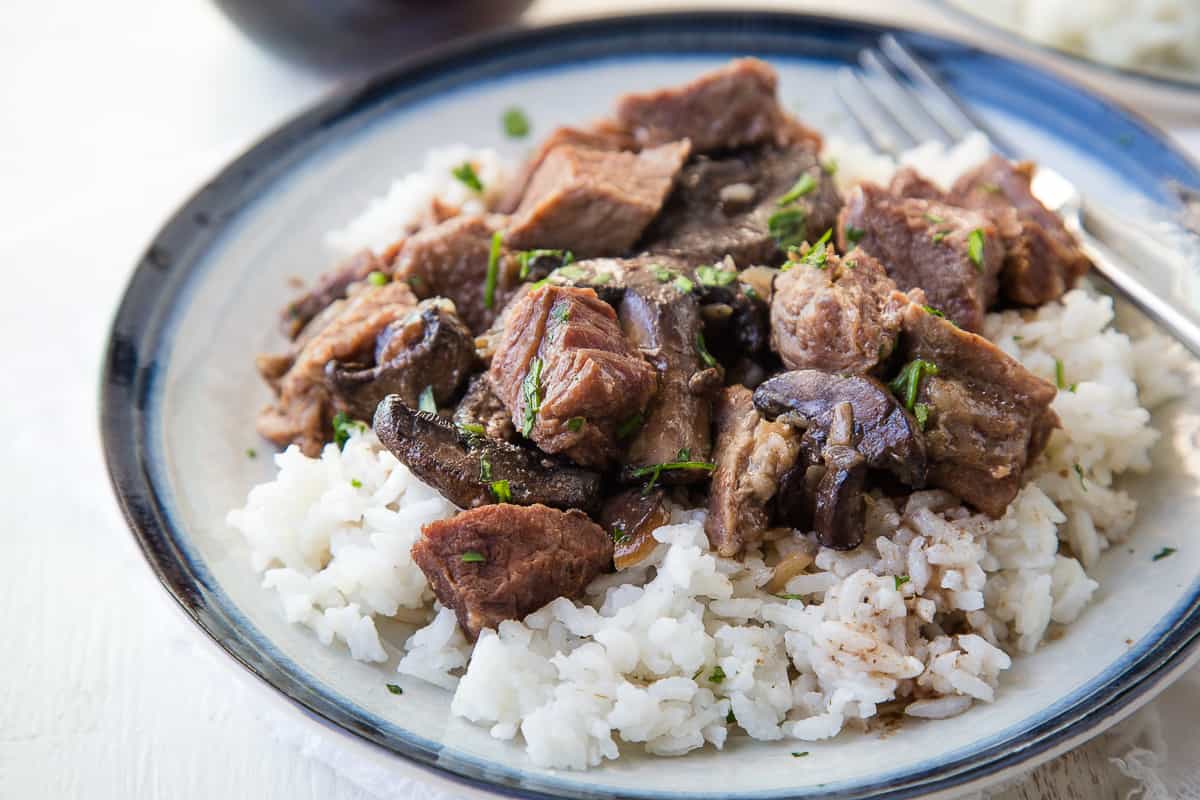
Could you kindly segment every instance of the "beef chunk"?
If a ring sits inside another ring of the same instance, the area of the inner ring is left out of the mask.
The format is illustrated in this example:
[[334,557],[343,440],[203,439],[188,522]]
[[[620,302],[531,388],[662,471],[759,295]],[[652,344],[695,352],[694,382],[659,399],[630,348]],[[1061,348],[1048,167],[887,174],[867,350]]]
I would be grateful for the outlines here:
[[341,410],[358,419],[370,419],[380,401],[389,394],[398,394],[408,406],[417,407],[422,393],[430,388],[437,406],[446,406],[454,399],[478,363],[472,334],[459,318],[452,303],[443,298],[422,301],[402,319],[391,322],[377,335],[374,357],[375,366],[330,361],[325,366],[327,383]]
[[1035,165],[1027,161],[1015,165],[997,155],[959,179],[951,189],[950,201],[958,205],[982,211],[994,217],[1006,246],[1006,256],[1000,278],[1001,290],[1006,298],[1015,303],[1036,306],[1058,298],[1073,286],[1091,267],[1090,262],[1060,218],[1048,209],[1032,194],[1031,185]]
[[497,285],[490,308],[486,298],[486,282],[493,235],[506,227],[508,218],[498,215],[456,217],[419,232],[410,237],[399,251],[394,262],[395,280],[408,282],[419,298],[446,297],[453,301],[460,316],[473,332],[478,333],[487,329],[513,292],[520,286],[518,261],[506,249],[501,252],[497,262]]
[[696,152],[703,153],[777,141],[788,135],[788,119],[776,99],[777,75],[769,65],[757,59],[746,58],[737,60],[681,86],[644,93],[626,94],[617,101],[616,120],[630,132],[641,147],[649,147],[686,138],[690,140]]
[[842,259],[829,253],[822,264],[800,262],[777,277],[771,304],[771,345],[789,369],[817,369],[830,372],[869,373],[892,353],[899,332],[903,308],[909,303],[907,297],[899,292],[880,264],[866,252],[855,252]]
[[804,143],[783,147],[774,146],[737,151],[720,156],[697,158],[683,168],[664,210],[648,230],[639,246],[650,251],[675,255],[696,264],[715,263],[730,255],[739,267],[782,264],[788,247],[815,240],[835,224],[842,200],[831,178],[819,165],[815,149]]
[[[381,287],[366,284],[350,298],[331,308],[319,330],[306,331],[307,338],[297,353],[289,369],[274,382],[278,387],[278,399],[260,413],[256,424],[259,434],[280,446],[296,443],[307,456],[317,456],[330,433],[335,401],[325,380],[326,365],[333,361],[363,362],[371,358],[379,334],[391,323],[404,318],[413,310],[417,301],[406,284],[394,282]],[[267,364],[277,372],[279,365],[276,360],[268,360]]]
[[509,413],[507,409],[496,395],[486,374],[479,374],[471,379],[467,390],[454,413],[454,422],[460,426],[480,426],[488,438],[508,441],[515,439],[516,431]]
[[746,546],[758,543],[769,526],[768,504],[779,489],[779,480],[796,462],[799,452],[799,436],[789,424],[764,420],[755,409],[752,392],[741,385],[723,389],[716,405],[716,468],[713,473],[705,528],[711,546],[723,557],[737,556]]
[[464,633],[473,641],[483,628],[494,628],[504,620],[519,619],[559,597],[579,598],[588,584],[612,565],[613,544],[608,534],[579,510],[563,511],[539,505],[525,506],[504,504],[481,507],[423,526],[423,537],[412,547],[412,557],[429,581],[440,603],[454,610]]
[[509,313],[504,334],[492,361],[489,376],[497,395],[506,405],[518,430],[548,453],[564,453],[578,463],[590,466],[608,465],[618,454],[617,432],[622,423],[643,412],[657,388],[655,371],[625,339],[612,307],[600,300],[592,289],[546,285],[527,293]]
[[584,129],[564,126],[557,128],[539,143],[533,155],[529,157],[506,189],[505,194],[497,204],[496,211],[508,214],[515,212],[521,203],[532,177],[551,152],[560,146],[567,145],[598,151],[618,151],[636,149],[632,137],[612,123],[601,122]]
[[610,534],[614,542],[614,564],[619,571],[633,567],[652,554],[658,543],[653,536],[654,530],[669,523],[670,513],[665,501],[665,492],[661,487],[646,491],[637,487],[624,491],[606,500],[601,513],[601,524]]
[[600,479],[597,474],[548,457],[533,448],[520,446],[478,435],[438,415],[416,411],[403,403],[399,396],[393,394],[381,402],[374,416],[373,427],[384,446],[421,479],[435,488],[456,505],[467,509],[503,500],[521,505],[542,504],[560,508],[578,508],[587,511],[596,510],[600,497]]
[[623,254],[637,241],[646,227],[658,213],[690,151],[688,142],[673,142],[637,153],[619,152],[567,145],[560,146],[549,152],[532,176],[506,236],[507,245],[517,249],[542,248],[568,249],[580,256]]
[[895,197],[902,198],[922,199],[940,202],[947,202],[945,192],[935,184],[910,167],[901,167],[894,175],[888,187],[889,193]]
[[925,434],[930,462],[929,481],[994,517],[1000,517],[1020,489],[1023,471],[1043,450],[1050,431],[1058,425],[1058,418],[1049,406],[1057,394],[1054,386],[1031,373],[984,338],[962,330],[913,303],[905,312],[901,349],[907,362],[919,359],[933,365],[937,373],[923,378],[908,370],[909,378],[920,381],[915,397],[927,410]]
[[294,340],[311,320],[334,302],[345,297],[350,284],[365,280],[373,271],[388,272],[387,265],[369,250],[364,250],[345,260],[332,270],[319,276],[311,289],[288,304],[281,313],[281,328],[285,336]]
[[924,289],[930,303],[963,328],[973,331],[981,330],[985,311],[994,302],[998,291],[997,276],[1004,258],[1004,247],[996,226],[987,215],[928,200],[896,198],[879,186],[864,184],[852,190],[839,220],[838,249],[845,253],[855,246],[878,259],[902,292],[917,287]]

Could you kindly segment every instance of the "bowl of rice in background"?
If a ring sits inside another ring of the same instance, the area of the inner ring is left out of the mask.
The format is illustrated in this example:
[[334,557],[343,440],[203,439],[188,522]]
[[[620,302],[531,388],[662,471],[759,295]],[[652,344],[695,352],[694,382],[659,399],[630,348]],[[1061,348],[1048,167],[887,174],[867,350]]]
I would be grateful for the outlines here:
[[[1200,549],[1193,540],[1200,511],[1200,371],[1193,359],[1090,281],[1034,313],[990,313],[984,333],[1039,376],[1071,384],[1053,404],[1065,425],[1003,519],[983,519],[941,492],[918,492],[901,505],[878,497],[868,513],[868,540],[855,552],[823,551],[775,597],[762,590],[771,572],[761,560],[730,561],[708,551],[701,510],[677,508],[646,565],[598,579],[583,602],[559,600],[468,645],[450,613],[438,608],[408,552],[423,525],[457,510],[360,430],[311,459],[292,449],[269,458],[253,431],[254,414],[268,399],[249,354],[279,348],[272,321],[294,275],[311,280],[344,252],[387,245],[431,199],[487,204],[538,139],[557,126],[598,118],[620,92],[681,83],[739,53],[763,57],[780,72],[782,100],[826,138],[823,156],[841,182],[886,181],[899,164],[913,165],[944,186],[987,155],[987,141],[972,137],[952,148],[929,143],[894,159],[870,151],[835,108],[832,75],[884,31],[872,26],[793,15],[714,13],[603,20],[504,34],[389,72],[319,105],[262,141],[201,190],[162,231],[131,283],[114,326],[102,401],[105,448],[118,497],[150,565],[181,607],[233,658],[325,725],[353,734],[353,746],[379,767],[455,781],[458,792],[577,797],[652,797],[658,800],[911,797],[981,788],[1066,751],[1132,712],[1195,660],[1200,633]],[[900,31],[991,124],[1131,217],[1151,218],[1168,199],[1160,179],[1178,174],[1200,183],[1200,172],[1153,129],[1100,100],[1030,67],[933,37]],[[962,615],[975,632],[926,635],[915,616]],[[516,105],[530,118],[531,139],[508,138],[499,120]],[[469,198],[449,173],[468,159],[487,190]],[[655,680],[633,676],[635,664],[654,664]]]

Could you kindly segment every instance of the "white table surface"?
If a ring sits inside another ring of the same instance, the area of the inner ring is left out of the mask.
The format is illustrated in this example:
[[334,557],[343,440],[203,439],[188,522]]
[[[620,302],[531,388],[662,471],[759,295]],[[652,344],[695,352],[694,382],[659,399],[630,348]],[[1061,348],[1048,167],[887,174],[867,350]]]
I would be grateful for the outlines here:
[[[266,130],[332,87],[333,81],[286,65],[246,41],[203,0],[7,0],[0,16],[0,266],[4,280],[0,298],[0,381],[0,417],[5,445],[0,445],[0,643],[8,650],[0,661],[0,798],[269,798],[337,800],[368,797],[360,788],[273,734],[250,693],[233,691],[224,666],[197,656],[191,643],[196,634],[173,608],[140,559],[111,496],[98,445],[96,389],[106,327],[137,255],[162,221],[202,180]],[[540,0],[529,16],[538,21],[608,9],[677,6],[681,4]],[[941,25],[921,2],[870,1],[858,9],[877,18]],[[1180,116],[1167,115],[1200,154],[1200,118]],[[775,2],[759,6],[847,9],[849,3]]]

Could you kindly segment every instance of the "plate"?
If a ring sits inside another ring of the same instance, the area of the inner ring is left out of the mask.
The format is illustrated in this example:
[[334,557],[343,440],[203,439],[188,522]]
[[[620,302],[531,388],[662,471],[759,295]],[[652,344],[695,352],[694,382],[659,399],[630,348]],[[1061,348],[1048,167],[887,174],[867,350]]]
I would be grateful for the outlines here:
[[[222,521],[250,487],[273,474],[268,458],[247,459],[247,447],[265,449],[253,431],[253,417],[269,397],[254,371],[251,354],[283,347],[273,322],[293,274],[310,278],[328,266],[321,233],[344,224],[398,175],[417,167],[425,149],[454,140],[495,147],[516,158],[530,145],[504,139],[499,116],[511,104],[526,108],[537,136],[558,123],[595,119],[620,91],[679,82],[737,55],[752,54],[771,60],[781,73],[781,98],[808,122],[829,132],[850,130],[833,99],[831,76],[885,30],[878,27],[799,15],[730,12],[596,20],[504,34],[459,45],[348,88],[273,132],[203,187],[163,228],[135,271],[112,328],[101,396],[103,443],[115,491],[151,568],[177,603],[225,652],[315,718],[400,757],[387,759],[485,792],[582,798],[645,797],[658,800],[907,797],[974,788],[1010,776],[1090,737],[1142,704],[1194,659],[1200,638],[1200,549],[1189,537],[1200,514],[1200,399],[1181,400],[1155,418],[1165,433],[1154,454],[1156,471],[1126,484],[1142,501],[1137,536],[1104,557],[1098,573],[1103,586],[1086,614],[1063,637],[1016,661],[995,701],[949,721],[905,723],[899,733],[850,735],[806,746],[812,757],[793,760],[789,744],[733,740],[723,753],[709,748],[678,759],[658,759],[633,753],[586,773],[533,769],[518,745],[492,740],[485,730],[449,716],[449,693],[322,647],[308,630],[283,623],[276,597],[261,588],[238,537]],[[1161,133],[1106,102],[1030,67],[938,38],[906,31],[892,31],[940,70],[949,83],[987,120],[1128,216],[1149,216],[1170,199],[1164,178],[1200,184],[1200,172]],[[1179,549],[1171,559],[1152,562],[1150,556],[1166,545]],[[402,698],[385,690],[388,680],[405,684]]]

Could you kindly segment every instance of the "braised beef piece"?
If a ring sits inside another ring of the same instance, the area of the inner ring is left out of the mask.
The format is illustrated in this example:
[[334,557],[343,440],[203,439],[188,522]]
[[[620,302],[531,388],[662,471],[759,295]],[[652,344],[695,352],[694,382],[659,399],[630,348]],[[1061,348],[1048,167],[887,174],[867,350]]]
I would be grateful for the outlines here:
[[377,335],[373,367],[334,360],[325,365],[326,382],[340,409],[357,419],[371,419],[379,402],[388,395],[397,393],[408,406],[417,407],[422,393],[429,389],[437,406],[444,407],[456,397],[470,375],[478,365],[473,336],[458,316],[451,302],[442,298],[422,301],[402,319],[391,322]]
[[997,154],[974,170],[959,178],[949,193],[950,202],[993,215],[1006,246],[1006,256],[1000,279],[1002,294],[1013,303],[1036,306],[1058,298],[1073,286],[1091,267],[1090,262],[1060,218],[1048,209],[1031,193],[1031,181],[1036,168],[1031,162],[1013,164]]
[[482,507],[424,525],[421,537],[412,548],[412,557],[429,581],[440,603],[455,611],[460,626],[469,639],[474,640],[483,628],[496,628],[501,621],[521,618],[559,597],[580,598],[590,581],[612,567],[613,543],[608,534],[579,510],[562,511],[542,505],[522,506],[503,504]]
[[656,372],[624,337],[613,309],[590,289],[546,285],[528,292],[509,313],[504,335],[492,359],[489,376],[498,397],[505,403],[518,430],[547,453],[561,453],[586,466],[605,466],[619,455],[618,431],[625,422],[643,412],[656,390]]
[[599,506],[601,478],[594,472],[563,463],[531,448],[481,436],[438,415],[416,411],[393,394],[381,402],[374,416],[373,427],[383,445],[421,479],[436,489],[457,506],[471,508],[502,501],[523,505],[539,503],[560,508],[577,508],[592,512]]
[[508,214],[515,212],[521,203],[531,178],[551,151],[564,144],[599,151],[635,150],[635,144],[630,134],[611,122],[601,121],[586,128],[558,127],[539,143],[535,151],[524,163],[518,173],[509,184],[496,207],[497,212]]
[[715,406],[717,441],[715,449],[716,467],[712,475],[705,529],[711,546],[722,556],[735,557],[746,547],[761,542],[763,533],[770,525],[768,505],[778,490],[780,477],[793,467],[799,454],[799,434],[788,424],[764,420],[755,408],[752,393],[743,386],[731,386],[722,391]]
[[488,438],[509,441],[516,439],[516,431],[508,410],[496,395],[486,374],[482,373],[471,378],[468,388],[454,413],[454,421],[461,428],[465,426],[480,426]]
[[[1000,517],[1020,489],[1023,471],[1042,451],[1050,433],[1060,422],[1049,406],[1057,394],[1054,386],[1036,376],[984,338],[960,329],[914,304],[906,309],[901,345],[908,380],[901,378],[904,393],[911,391],[911,380],[916,380],[915,402],[922,404],[926,416],[925,433],[929,458],[929,482],[954,494],[992,517]],[[924,368],[918,371],[912,361],[920,359]]]
[[326,365],[332,361],[365,362],[371,359],[379,334],[390,324],[407,316],[418,303],[407,285],[399,283],[376,286],[365,284],[346,301],[339,301],[311,323],[290,366],[284,374],[277,374],[283,363],[278,359],[260,359],[260,364],[266,368],[265,378],[278,390],[278,398],[258,415],[257,428],[260,435],[280,446],[296,443],[307,456],[316,457],[331,434],[331,421],[337,408],[336,400],[325,380]]
[[281,330],[287,338],[295,340],[305,326],[324,309],[337,300],[344,298],[350,285],[365,280],[373,272],[387,273],[388,266],[370,250],[363,250],[342,261],[332,270],[318,276],[312,288],[288,304],[281,312]]
[[986,310],[995,301],[998,290],[998,275],[1004,259],[1004,246],[994,222],[986,215],[933,201],[895,197],[882,187],[863,183],[851,191],[838,224],[838,249],[849,254],[856,248],[872,255],[881,263],[902,292],[918,287],[924,290],[931,304],[964,329],[976,331],[981,329]]
[[818,164],[817,151],[804,142],[784,147],[769,146],[692,159],[681,171],[674,190],[660,214],[641,239],[640,249],[675,255],[696,264],[712,264],[730,255],[739,267],[781,264],[789,247],[815,241],[835,224],[842,200],[830,175]]
[[665,502],[665,489],[655,487],[649,491],[634,487],[607,499],[604,503],[600,517],[600,523],[611,536],[614,543],[614,565],[619,570],[633,567],[651,555],[658,543],[652,535],[654,530],[669,523],[670,514]]
[[640,147],[651,147],[667,142],[688,138],[697,154],[774,142],[784,145],[791,131],[788,118],[776,99],[778,78],[773,68],[758,59],[742,58],[707,73],[684,85],[642,93],[627,93],[618,99],[615,116],[618,123],[631,132]]
[[422,230],[408,238],[397,254],[393,267],[395,280],[406,281],[419,298],[444,297],[452,300],[460,316],[473,333],[485,331],[509,298],[521,285],[518,259],[503,247],[496,261],[496,284],[490,305],[487,296],[489,258],[495,233],[504,229],[508,223],[508,218],[500,215],[471,215],[455,217],[435,226]]
[[641,236],[646,227],[658,213],[690,151],[690,145],[684,141],[669,143],[635,153],[561,144],[547,154],[531,177],[504,238],[508,246],[515,249],[549,248],[568,249],[580,256],[620,255],[626,252]]
[[830,372],[869,373],[890,356],[895,346],[907,297],[899,292],[878,261],[863,250],[841,258],[829,252],[803,259],[777,277],[771,304],[771,345],[789,369],[818,369]]

